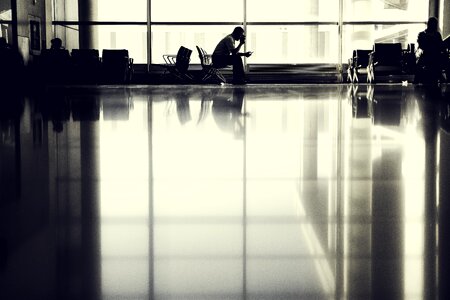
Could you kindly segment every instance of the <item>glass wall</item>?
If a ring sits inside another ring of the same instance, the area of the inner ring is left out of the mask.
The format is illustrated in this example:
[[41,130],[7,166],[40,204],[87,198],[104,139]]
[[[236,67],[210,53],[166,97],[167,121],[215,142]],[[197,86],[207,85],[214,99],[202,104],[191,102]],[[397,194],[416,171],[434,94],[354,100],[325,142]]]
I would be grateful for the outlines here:
[[[119,0],[92,0],[97,10],[93,26],[97,27],[98,41],[98,48],[127,48],[137,64],[142,63],[163,64],[162,54],[175,54],[181,45],[194,50],[191,63],[199,63],[195,48],[197,44],[211,54],[221,38],[232,31],[235,26],[243,26],[247,34],[247,41],[244,51],[254,51],[253,56],[245,61],[249,64],[307,64],[312,63],[339,64],[348,60],[353,49],[370,49],[374,42],[400,42],[404,45],[415,42],[417,34],[422,30],[428,17],[429,0],[340,0],[285,0],[271,1],[249,0],[230,0],[226,2],[215,0],[130,0],[124,10],[124,2]],[[66,20],[73,18],[65,15]]]
[[0,1],[0,37],[4,37],[7,41],[9,43],[11,43],[11,27],[9,23],[12,21],[11,1],[7,0],[4,0]]
[[[56,21],[64,21],[68,20],[73,21],[78,21],[78,0],[53,0],[52,4],[53,6],[53,19]],[[63,46],[67,49],[79,48],[79,26],[75,24],[71,24],[73,25],[54,26],[53,32],[55,37],[61,38],[64,42]],[[47,41],[48,43],[51,41]]]
[[353,49],[371,49],[374,42],[400,42],[406,49],[407,43],[416,43],[417,34],[424,29],[425,23],[428,17],[428,11],[429,1],[423,0],[418,1],[400,0],[343,0],[343,34],[342,39],[344,59],[350,57]]
[[226,0],[228,1],[216,0],[149,0],[151,7],[151,22],[213,22],[217,23],[228,22],[243,22],[244,14],[244,4],[243,0]]

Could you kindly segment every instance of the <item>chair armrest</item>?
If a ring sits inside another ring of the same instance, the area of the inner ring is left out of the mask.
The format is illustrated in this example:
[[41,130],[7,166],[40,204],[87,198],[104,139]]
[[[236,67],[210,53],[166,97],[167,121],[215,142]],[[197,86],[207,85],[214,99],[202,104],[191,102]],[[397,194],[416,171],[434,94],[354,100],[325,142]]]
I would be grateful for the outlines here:
[[164,60],[167,65],[175,65],[176,61],[176,59],[177,55],[171,54],[164,54],[163,57]]

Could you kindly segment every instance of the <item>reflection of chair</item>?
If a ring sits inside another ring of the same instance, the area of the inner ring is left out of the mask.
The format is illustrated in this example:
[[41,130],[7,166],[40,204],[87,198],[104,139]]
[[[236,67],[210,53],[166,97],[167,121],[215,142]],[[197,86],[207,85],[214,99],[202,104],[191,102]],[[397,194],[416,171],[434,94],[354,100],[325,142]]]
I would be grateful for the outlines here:
[[130,109],[132,109],[133,105],[133,100],[129,90],[124,87],[122,88],[112,89],[108,89],[101,92],[102,106],[101,105],[104,120],[129,120]]
[[103,79],[108,83],[126,83],[130,82],[132,76],[133,70],[133,59],[129,57],[128,50],[124,49],[104,49],[102,52],[102,58],[101,62],[102,66]]
[[97,95],[76,95],[78,96],[73,96],[69,98],[71,105],[72,115],[73,121],[95,121],[99,120],[100,114],[100,107],[99,100]]
[[394,86],[389,86],[375,89],[373,86],[373,90],[368,95],[368,99],[370,99],[372,108],[372,120],[375,125],[390,126],[398,126],[401,124],[402,112],[402,107],[405,100],[403,92]]
[[217,68],[213,66],[210,55],[208,55],[204,49],[198,46],[196,46],[201,64],[202,68],[202,74],[201,81],[206,81],[210,79],[212,79],[219,82],[220,83],[224,83],[227,81]]
[[402,47],[400,43],[375,43],[373,50],[370,54],[369,61],[367,69],[368,74],[367,81],[371,83],[374,82],[379,75],[397,75],[402,73]]
[[73,49],[71,53],[73,65],[73,69],[74,81],[80,83],[97,83],[101,65],[100,62],[99,51],[96,49]]
[[351,85],[350,87],[349,96],[352,106],[353,113],[353,117],[358,119],[361,118],[367,118],[371,117],[372,113],[371,108],[372,110],[372,101],[369,100],[371,89],[370,85],[363,86],[357,85]]
[[366,73],[367,67],[369,63],[369,55],[371,51],[372,50],[364,50],[358,49],[353,51],[353,56],[349,60],[348,74],[347,81],[356,82],[354,81],[359,82],[359,78],[358,75],[363,74],[361,73]]
[[172,75],[181,80],[186,80],[190,81],[194,79],[191,75],[187,73],[190,61],[191,53],[192,55],[192,50],[188,49],[181,45],[176,56],[167,54],[163,55],[163,58],[166,64],[164,66],[166,69],[163,75],[165,75],[168,71]]

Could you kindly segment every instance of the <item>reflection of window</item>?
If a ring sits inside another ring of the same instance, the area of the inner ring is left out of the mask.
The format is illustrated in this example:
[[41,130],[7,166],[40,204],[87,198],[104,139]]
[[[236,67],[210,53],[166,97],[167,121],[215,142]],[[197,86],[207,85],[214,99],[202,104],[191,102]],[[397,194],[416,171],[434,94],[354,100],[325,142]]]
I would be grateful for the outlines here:
[[408,0],[386,0],[385,3],[385,8],[388,9],[394,9],[407,10],[408,6]]
[[343,0],[344,8],[344,12],[343,17],[344,21],[390,21],[397,22],[404,21],[421,22],[426,20],[428,16],[428,9],[429,1],[425,0],[414,0],[414,5],[409,5],[409,0],[357,0],[359,1],[351,0]]
[[4,9],[6,10],[0,9],[0,20],[11,20],[12,18],[12,12],[10,8],[8,9]]

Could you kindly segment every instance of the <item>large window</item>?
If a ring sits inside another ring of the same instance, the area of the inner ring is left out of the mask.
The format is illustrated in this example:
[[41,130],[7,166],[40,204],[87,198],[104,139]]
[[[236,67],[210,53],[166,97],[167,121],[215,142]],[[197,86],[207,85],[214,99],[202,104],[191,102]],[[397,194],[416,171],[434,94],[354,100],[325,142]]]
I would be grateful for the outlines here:
[[428,9],[429,1],[423,0],[418,1],[400,0],[343,0],[343,32],[342,39],[344,59],[351,56],[353,49],[371,49],[374,42],[402,42],[404,49],[408,43],[416,43],[417,34],[424,28],[424,23],[428,17]]
[[282,0],[272,1],[246,0],[247,6],[247,21],[250,22],[323,22],[338,22],[339,18],[339,1],[333,0]]
[[226,0],[228,1],[219,0],[150,0],[151,8],[151,21],[154,22],[231,22],[242,22],[244,15],[244,4],[243,0]]
[[[242,26],[246,29],[247,39],[245,50],[254,51],[254,55],[245,62],[249,64],[307,64],[312,63],[339,64],[347,61],[353,49],[370,49],[374,42],[400,42],[404,45],[415,42],[417,33],[422,30],[428,17],[429,0],[349,0],[283,0],[271,1],[249,0],[230,0],[225,2],[217,0],[131,0],[126,4],[119,0],[91,0],[94,5],[95,19],[92,25],[95,32],[100,50],[107,48],[127,48],[137,64],[151,63],[156,64],[163,63],[162,54],[175,54],[181,45],[193,49],[192,63],[199,63],[196,53],[196,45],[200,46],[210,53],[221,38],[232,31],[235,26]],[[65,16],[66,21],[72,16]]]

